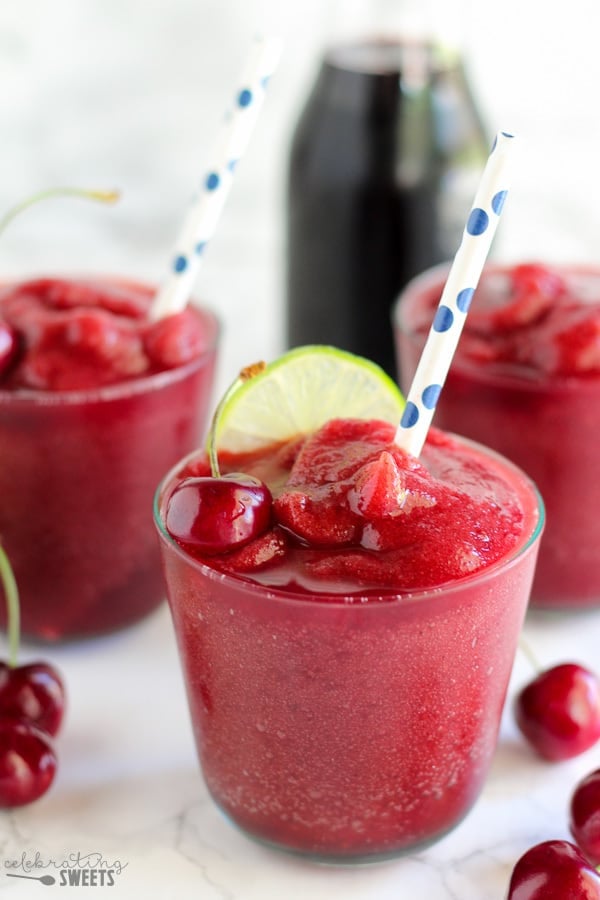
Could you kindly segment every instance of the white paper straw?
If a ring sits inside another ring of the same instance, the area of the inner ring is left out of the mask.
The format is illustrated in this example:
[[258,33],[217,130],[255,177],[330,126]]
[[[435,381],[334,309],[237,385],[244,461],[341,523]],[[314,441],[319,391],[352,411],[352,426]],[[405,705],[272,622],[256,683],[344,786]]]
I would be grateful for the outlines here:
[[462,241],[453,262],[424,348],[407,397],[406,406],[395,436],[396,445],[417,458],[421,453],[434,412],[464,324],[473,294],[476,288],[494,236],[507,192],[507,170],[514,141],[513,135],[498,131],[464,230]]
[[214,233],[232,183],[236,166],[245,151],[262,105],[268,80],[278,66],[282,45],[279,37],[255,37],[249,58],[241,76],[233,107],[226,115],[223,127],[214,146],[210,165],[187,214],[174,249],[170,275],[155,297],[150,313],[151,318],[157,319],[184,309],[190,299],[206,247]]

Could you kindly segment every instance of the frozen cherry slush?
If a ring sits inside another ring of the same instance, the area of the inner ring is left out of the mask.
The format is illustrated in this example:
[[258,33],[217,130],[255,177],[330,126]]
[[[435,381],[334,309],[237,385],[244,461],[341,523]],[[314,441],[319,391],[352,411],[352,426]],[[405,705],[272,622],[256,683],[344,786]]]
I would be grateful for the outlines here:
[[121,281],[46,278],[0,287],[0,537],[13,565],[20,591],[22,626],[27,635],[47,641],[106,633],[138,620],[159,604],[164,593],[151,518],[152,492],[165,469],[198,444],[205,421],[212,383],[217,327],[213,314],[194,308],[152,324],[148,317],[151,288]]
[[[546,504],[547,520],[532,592],[532,606],[573,610],[600,605],[600,519],[600,484],[597,447],[600,430],[600,269],[523,264],[514,266],[488,266],[480,281],[435,415],[435,425],[464,435],[492,447],[524,469],[537,484]],[[438,268],[421,275],[406,288],[396,310],[396,337],[403,385],[410,384],[445,278],[446,271]]]
[[209,471],[204,457],[190,457],[168,475],[157,494],[155,510],[171,609],[178,641],[199,756],[208,788],[219,807],[250,835],[270,844],[325,860],[354,861],[390,857],[441,837],[465,815],[478,796],[489,767],[533,573],[542,516],[535,487],[513,465],[475,444],[432,430],[419,461],[393,445],[394,427],[381,421],[333,420],[311,436],[243,455],[219,454],[223,471],[250,473],[269,485],[273,498],[270,522],[262,533],[236,550],[202,555],[174,539],[168,529],[177,492]]

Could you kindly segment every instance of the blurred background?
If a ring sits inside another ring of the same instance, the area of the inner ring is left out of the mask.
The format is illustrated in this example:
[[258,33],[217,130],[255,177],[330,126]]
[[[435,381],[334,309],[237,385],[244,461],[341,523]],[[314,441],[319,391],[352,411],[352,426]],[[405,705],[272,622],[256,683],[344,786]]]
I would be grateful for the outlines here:
[[30,210],[0,238],[0,266],[5,277],[46,272],[113,272],[159,281],[165,276],[178,227],[193,191],[206,167],[208,150],[230,100],[252,36],[259,31],[282,34],[285,50],[247,153],[241,164],[215,239],[207,251],[196,295],[221,316],[226,334],[220,365],[220,383],[228,382],[241,365],[259,357],[271,358],[283,348],[285,227],[285,179],[290,139],[300,108],[313,81],[322,51],[331,42],[382,27],[409,32],[429,32],[460,47],[489,134],[503,128],[518,135],[519,145],[513,188],[497,239],[497,257],[595,261],[600,250],[600,211],[597,161],[600,156],[600,112],[596,100],[600,69],[597,41],[600,9],[594,0],[572,0],[562,11],[542,0],[399,0],[395,3],[361,0],[46,0],[21,0],[0,5],[0,209],[5,209],[35,191],[61,184],[120,189],[123,197],[116,208],[104,208],[76,199],[58,199]]

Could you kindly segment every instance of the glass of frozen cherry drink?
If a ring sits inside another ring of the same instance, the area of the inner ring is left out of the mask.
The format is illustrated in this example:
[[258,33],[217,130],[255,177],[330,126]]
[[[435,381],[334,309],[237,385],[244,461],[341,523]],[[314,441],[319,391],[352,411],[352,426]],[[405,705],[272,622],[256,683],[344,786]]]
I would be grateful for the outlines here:
[[51,277],[0,287],[0,534],[20,588],[22,629],[30,637],[51,641],[103,634],[137,621],[157,606],[165,595],[151,517],[152,497],[157,481],[168,467],[198,444],[204,426],[212,387],[218,329],[213,313],[191,306],[185,312],[152,322],[148,315],[153,288],[119,279]]
[[219,409],[209,435],[208,453],[194,453],[173,468],[156,491],[155,512],[169,597],[201,766],[208,789],[221,810],[247,833],[265,843],[326,861],[355,862],[394,856],[439,839],[465,816],[481,790],[495,747],[503,703],[530,588],[543,517],[542,503],[532,482],[510,462],[475,443],[432,429],[419,460],[400,450],[393,440],[403,403],[395,385],[371,363],[330,348],[295,349],[243,383]]
[[[533,606],[572,611],[600,605],[600,527],[598,517],[600,490],[597,460],[597,443],[600,430],[600,270],[596,267],[529,264],[487,266],[471,304],[464,330],[436,410],[436,425],[484,443],[514,461],[537,483],[546,504],[547,521],[530,602]],[[408,385],[418,362],[432,315],[443,288],[448,267],[436,267],[413,280],[404,291],[395,310],[395,327],[401,382]]]

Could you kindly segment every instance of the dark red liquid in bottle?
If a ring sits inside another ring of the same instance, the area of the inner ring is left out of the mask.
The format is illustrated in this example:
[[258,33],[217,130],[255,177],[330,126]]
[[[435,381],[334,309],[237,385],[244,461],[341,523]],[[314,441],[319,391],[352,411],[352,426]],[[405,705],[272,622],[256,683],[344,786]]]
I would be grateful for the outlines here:
[[289,169],[287,217],[287,338],[289,346],[311,343],[330,343],[375,360],[392,375],[396,372],[390,315],[392,305],[402,287],[418,272],[455,254],[489,146],[458,58],[443,61],[433,46],[382,41],[336,48],[326,55],[293,137]]

